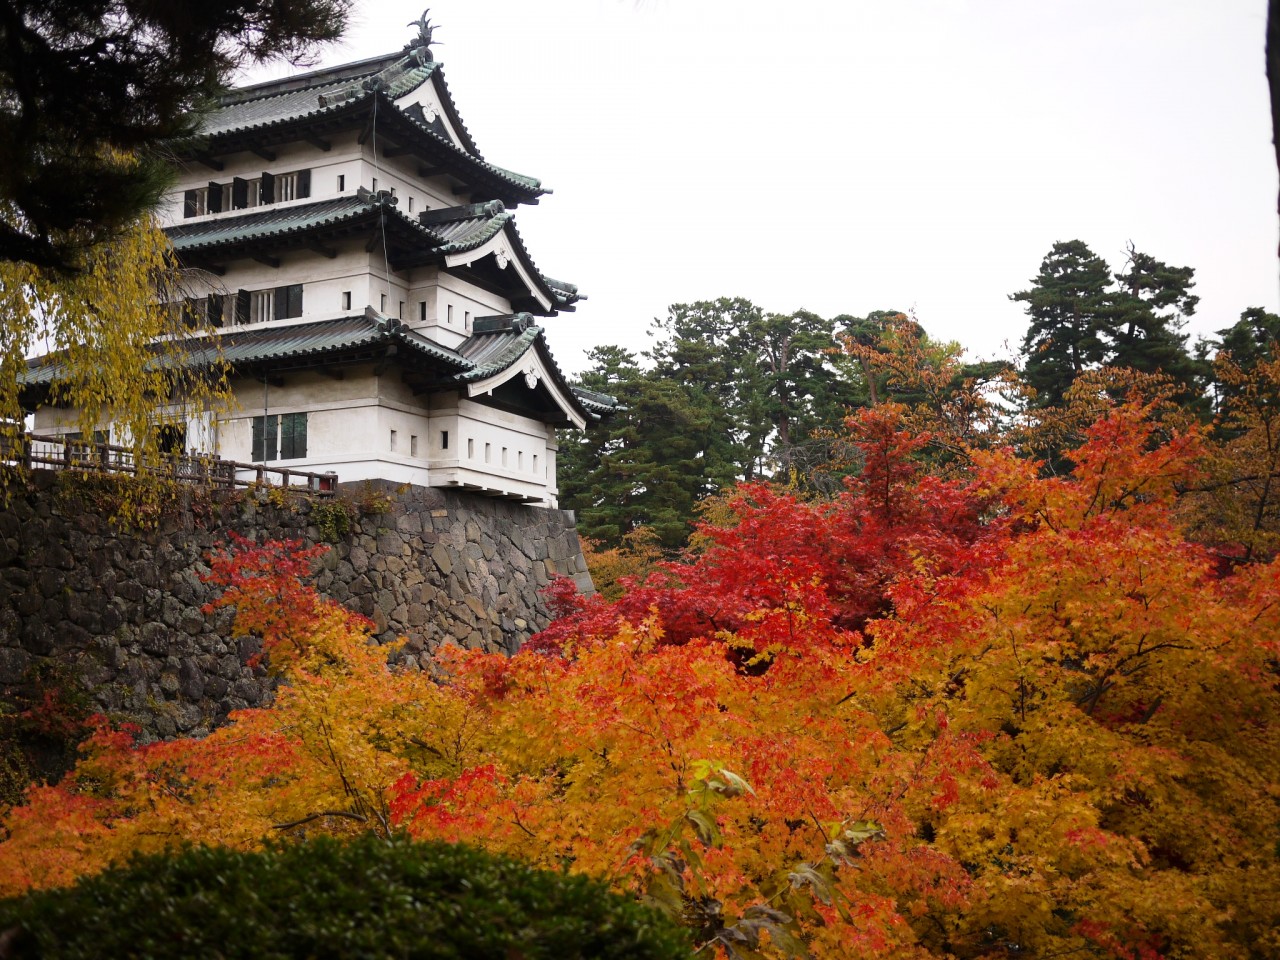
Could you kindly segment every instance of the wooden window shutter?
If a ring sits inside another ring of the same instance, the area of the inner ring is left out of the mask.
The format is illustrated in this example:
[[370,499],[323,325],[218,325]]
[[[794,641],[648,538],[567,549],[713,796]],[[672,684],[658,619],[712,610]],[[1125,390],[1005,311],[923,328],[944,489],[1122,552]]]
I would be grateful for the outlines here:
[[310,195],[310,187],[311,173],[310,169],[304,169],[296,172],[296,198],[308,198]]
[[264,442],[265,434],[265,417],[253,417],[252,423],[251,461],[257,462],[265,460],[265,446]]
[[296,413],[280,415],[280,459],[298,459],[306,456],[307,438],[307,413]]
[[221,294],[211,293],[207,300],[207,313],[206,317],[209,324],[214,327],[221,327],[223,322],[224,306],[224,298]]
[[274,193],[274,175],[264,171],[261,175],[259,190],[259,204],[264,205],[274,203],[275,198]]
[[236,294],[234,323],[239,324],[245,324],[249,322],[250,318],[250,292],[244,289],[239,289]]
[[274,294],[274,319],[280,319],[296,318],[302,316],[302,284],[293,284],[275,288]]
[[183,214],[184,218],[189,218],[197,215],[196,211],[197,207],[196,190],[192,189],[184,192],[184,201]]
[[248,183],[245,179],[238,177],[234,177],[232,183],[232,209],[243,209],[247,207],[248,201]]
[[212,181],[208,183],[207,204],[207,208],[208,212],[213,213],[221,212],[223,208],[222,204],[223,188],[221,184]]

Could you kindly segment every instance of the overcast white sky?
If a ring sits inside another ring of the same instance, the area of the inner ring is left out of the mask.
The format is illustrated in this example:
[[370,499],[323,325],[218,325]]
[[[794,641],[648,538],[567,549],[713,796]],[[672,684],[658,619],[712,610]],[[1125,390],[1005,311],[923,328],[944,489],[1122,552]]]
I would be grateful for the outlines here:
[[[891,308],[911,310],[933,336],[961,341],[974,357],[1004,356],[1021,341],[1026,317],[1007,295],[1026,287],[1052,242],[1080,238],[1118,270],[1128,241],[1163,261],[1195,267],[1201,304],[1190,330],[1202,334],[1230,325],[1248,305],[1278,310],[1276,176],[1263,57],[1266,0],[759,0],[433,0],[436,51],[462,116],[488,161],[541,178],[555,193],[517,212],[517,224],[541,271],[579,285],[590,300],[548,323],[551,347],[566,370],[582,369],[585,349],[607,342],[643,350],[650,321],[676,302],[740,295],[778,313],[805,308],[826,316]],[[321,64],[335,64],[401,48],[426,0],[359,0],[348,41],[323,53]]]

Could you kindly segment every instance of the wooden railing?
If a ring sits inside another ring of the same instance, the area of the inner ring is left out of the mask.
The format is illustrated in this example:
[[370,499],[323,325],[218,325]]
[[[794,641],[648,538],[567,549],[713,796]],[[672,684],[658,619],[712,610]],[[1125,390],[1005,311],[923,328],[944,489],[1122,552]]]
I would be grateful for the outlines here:
[[65,437],[25,434],[15,439],[0,434],[0,463],[31,469],[67,470],[125,475],[158,477],[209,488],[230,490],[255,486],[270,486],[299,489],[322,495],[331,495],[336,492],[337,476],[334,472],[319,473],[226,460],[210,455],[166,454],[154,459],[139,460],[131,448]]

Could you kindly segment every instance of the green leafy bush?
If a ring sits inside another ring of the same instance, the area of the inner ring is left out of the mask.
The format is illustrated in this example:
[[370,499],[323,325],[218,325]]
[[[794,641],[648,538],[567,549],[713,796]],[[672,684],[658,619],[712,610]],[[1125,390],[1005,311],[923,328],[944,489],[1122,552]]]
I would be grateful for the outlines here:
[[197,847],[176,855],[139,857],[123,867],[81,881],[74,887],[40,892],[0,902],[0,955],[12,958],[189,957],[318,958],[474,958],[664,960],[691,956],[684,935],[663,916],[584,877],[546,872],[462,846],[388,841],[368,836],[344,844],[327,837],[253,853]]

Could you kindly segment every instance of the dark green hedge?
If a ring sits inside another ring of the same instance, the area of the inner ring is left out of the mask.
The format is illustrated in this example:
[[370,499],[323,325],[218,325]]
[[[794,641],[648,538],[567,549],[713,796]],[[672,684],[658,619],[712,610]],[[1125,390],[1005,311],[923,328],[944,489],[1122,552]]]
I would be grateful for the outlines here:
[[0,902],[0,945],[0,956],[15,958],[235,958],[494,958],[498,960],[597,958],[604,960],[687,960],[691,953],[683,933],[664,917],[585,878],[546,872],[462,846],[385,841],[367,837],[345,844],[323,838],[252,854],[198,847],[174,856],[149,856],[67,888]]

